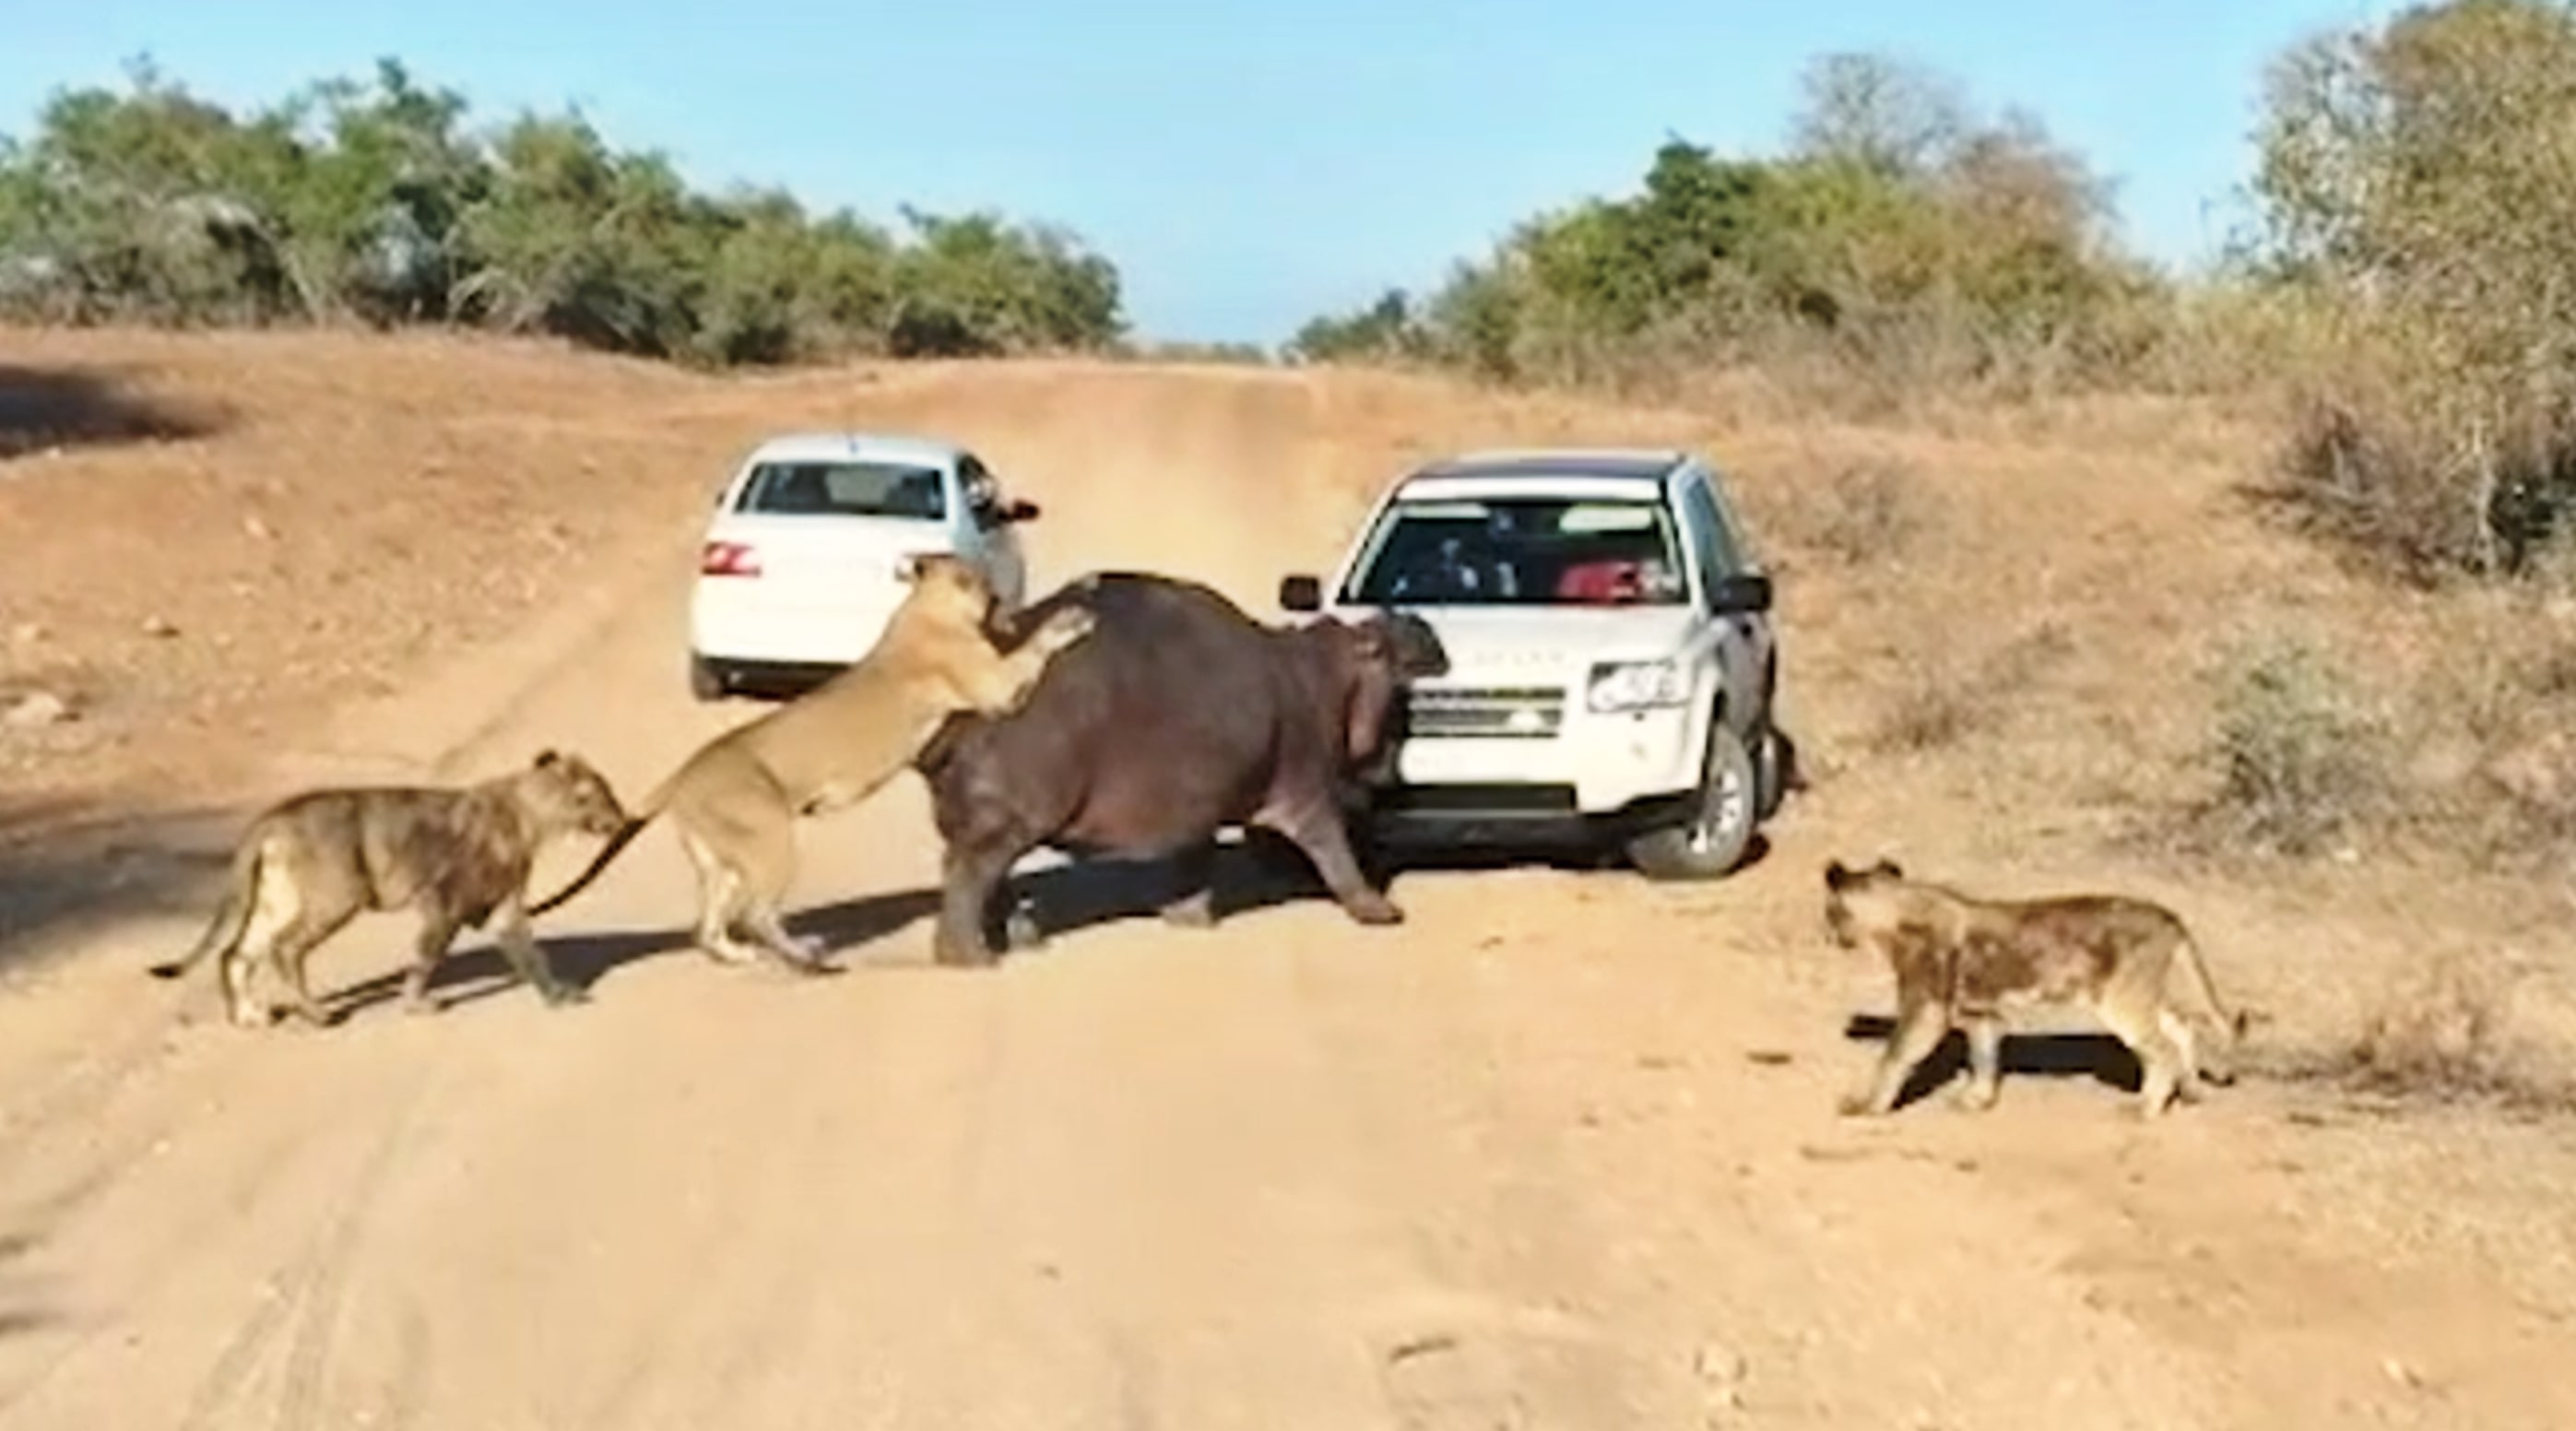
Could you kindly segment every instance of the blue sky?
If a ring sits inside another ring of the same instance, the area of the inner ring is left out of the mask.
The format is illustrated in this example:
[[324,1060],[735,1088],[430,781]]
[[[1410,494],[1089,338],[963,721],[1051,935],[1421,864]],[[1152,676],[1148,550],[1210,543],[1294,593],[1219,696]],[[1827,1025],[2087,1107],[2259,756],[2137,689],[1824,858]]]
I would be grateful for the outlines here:
[[1134,325],[1148,337],[1277,341],[1317,310],[1363,302],[1389,284],[1426,285],[1532,210],[1633,185],[1668,130],[1727,151],[1767,151],[1783,137],[1804,60],[1835,48],[1884,50],[1951,72],[1984,104],[2025,104],[2115,179],[2133,240],[2156,257],[2186,262],[2209,251],[2228,224],[2227,191],[2244,179],[2262,64],[2310,29],[2388,12],[2363,0],[1959,0],[1818,0],[1760,5],[1709,0],[1315,0],[1289,6],[1230,0],[926,0],[918,5],[742,0],[448,0],[370,7],[310,0],[0,0],[0,132],[21,133],[57,86],[121,82],[120,62],[147,50],[167,74],[228,105],[263,103],[314,77],[367,74],[378,55],[399,55],[422,79],[462,89],[483,119],[577,103],[615,144],[666,149],[698,183],[756,179],[892,221],[898,201],[942,210],[984,205],[1065,222],[1120,264]]

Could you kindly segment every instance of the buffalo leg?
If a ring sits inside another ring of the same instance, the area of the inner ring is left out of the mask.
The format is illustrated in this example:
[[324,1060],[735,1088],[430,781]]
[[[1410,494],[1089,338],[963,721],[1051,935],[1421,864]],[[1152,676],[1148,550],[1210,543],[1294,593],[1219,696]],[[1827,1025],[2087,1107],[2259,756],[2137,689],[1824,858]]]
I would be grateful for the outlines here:
[[942,910],[934,938],[934,961],[946,966],[977,967],[993,964],[996,954],[988,918],[991,901],[1021,852],[1008,843],[990,839],[952,843],[943,856]]
[[1176,896],[1161,907],[1159,913],[1165,921],[1181,927],[1211,928],[1217,921],[1214,897],[1214,881],[1217,851],[1215,843],[1211,838],[1186,847],[1171,857],[1170,866]]
[[1260,815],[1257,820],[1295,843],[1309,857],[1332,897],[1355,922],[1365,925],[1390,925],[1403,922],[1403,912],[1389,898],[1369,885],[1358,866],[1336,803],[1327,799],[1285,813]]

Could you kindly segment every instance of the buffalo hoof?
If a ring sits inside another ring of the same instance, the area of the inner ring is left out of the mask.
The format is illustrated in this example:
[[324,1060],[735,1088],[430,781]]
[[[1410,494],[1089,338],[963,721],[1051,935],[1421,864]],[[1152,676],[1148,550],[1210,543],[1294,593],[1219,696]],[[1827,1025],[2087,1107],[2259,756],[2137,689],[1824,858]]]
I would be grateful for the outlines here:
[[1405,923],[1405,916],[1401,908],[1383,896],[1374,896],[1366,899],[1354,901],[1345,906],[1348,914],[1357,923],[1370,926],[1390,926]]
[[1163,921],[1176,927],[1195,929],[1206,929],[1214,927],[1218,921],[1212,899],[1204,894],[1164,905],[1158,913]]
[[932,959],[936,966],[958,968],[978,968],[992,966],[996,961],[995,951],[978,938],[960,938],[943,927],[933,934]]
[[1004,938],[1006,947],[1015,952],[1033,951],[1045,947],[1047,935],[1037,919],[1033,907],[1024,901],[1013,908],[1004,923]]
[[540,997],[547,1006],[559,1008],[576,1006],[590,1003],[591,997],[587,989],[572,985],[557,985],[540,990]]

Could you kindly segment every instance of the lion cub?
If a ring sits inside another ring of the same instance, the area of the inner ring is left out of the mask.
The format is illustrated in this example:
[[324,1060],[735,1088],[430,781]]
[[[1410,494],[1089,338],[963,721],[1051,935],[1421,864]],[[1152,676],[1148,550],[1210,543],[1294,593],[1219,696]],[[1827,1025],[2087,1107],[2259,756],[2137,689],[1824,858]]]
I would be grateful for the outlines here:
[[418,907],[421,922],[403,993],[410,1012],[432,1012],[426,983],[460,931],[502,917],[497,940],[513,968],[550,1006],[581,1001],[581,992],[559,980],[531,934],[525,891],[535,855],[546,843],[567,833],[612,836],[624,827],[625,813],[606,779],[579,757],[546,750],[521,769],[462,788],[392,786],[336,787],[293,795],[256,815],[236,845],[225,892],[204,934],[187,955],[149,968],[154,978],[176,979],[209,954],[217,954],[229,1018],[251,1028],[274,1022],[275,1010],[252,1003],[248,987],[262,959],[291,993],[291,1010],[318,1028],[332,1022],[306,982],[308,955],[362,912]]
[[819,943],[786,932],[780,907],[795,874],[795,822],[861,802],[909,766],[952,713],[1003,715],[1019,709],[1053,658],[1091,633],[1094,617],[1082,608],[1060,609],[1010,654],[998,650],[989,628],[997,598],[981,571],[954,555],[934,552],[909,559],[909,589],[871,650],[810,692],[708,740],[640,802],[629,821],[574,881],[533,908],[540,915],[581,892],[655,817],[669,816],[699,877],[698,948],[721,963],[750,963],[762,955],[801,975],[833,971]]
[[[2176,1098],[2198,1101],[2204,1080],[2222,1085],[2233,1082],[2232,1056],[2248,1017],[2223,1008],[2198,950],[2178,916],[2163,906],[2139,898],[2094,894],[2010,901],[1973,898],[1943,886],[1909,879],[1897,865],[1884,859],[1861,871],[1831,860],[1824,870],[1826,921],[1836,941],[1847,949],[1873,945],[1892,967],[1897,987],[1897,1023],[1867,1085],[1840,1101],[1845,1115],[1884,1115],[1892,1109],[1910,1072],[1955,1025],[1967,1035],[1971,1078],[1961,1100],[1970,1109],[1989,1109],[1997,1098],[2002,1040],[2009,1011],[2036,1004],[2083,1004],[2141,1060],[2143,1078],[2135,1113],[2154,1119]],[[2177,1002],[2167,980],[2178,960],[2185,975]],[[2208,1048],[2195,1037],[2194,1019],[2213,1035]]]

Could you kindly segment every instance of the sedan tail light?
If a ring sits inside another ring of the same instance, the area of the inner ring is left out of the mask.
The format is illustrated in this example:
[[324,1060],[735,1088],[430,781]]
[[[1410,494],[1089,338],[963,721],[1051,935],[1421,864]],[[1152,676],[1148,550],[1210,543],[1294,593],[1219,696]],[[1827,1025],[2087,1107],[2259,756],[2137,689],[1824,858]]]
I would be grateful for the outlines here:
[[739,576],[756,577],[761,571],[755,550],[744,542],[708,541],[702,549],[700,574],[708,576]]

